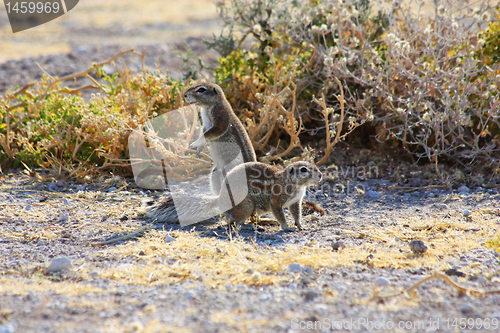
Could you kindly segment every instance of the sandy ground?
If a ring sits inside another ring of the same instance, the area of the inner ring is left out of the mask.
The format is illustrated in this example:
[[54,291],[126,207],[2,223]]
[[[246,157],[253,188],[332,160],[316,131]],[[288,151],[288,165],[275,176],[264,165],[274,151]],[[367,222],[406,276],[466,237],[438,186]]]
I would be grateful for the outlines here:
[[132,47],[138,45],[153,45],[161,43],[169,43],[190,37],[210,37],[213,33],[217,34],[222,30],[217,18],[216,5],[211,0],[187,0],[183,1],[167,0],[151,0],[146,2],[135,0],[81,0],[75,8],[64,15],[54,20],[40,26],[13,34],[8,19],[6,10],[0,10],[0,63],[11,60],[61,53],[68,53],[81,47],[93,46],[120,45],[126,47]]
[[[263,225],[230,234],[224,221],[219,220],[187,227],[172,225],[153,225],[138,213],[144,198],[159,198],[161,194],[140,189],[130,178],[106,177],[79,185],[41,169],[34,178],[23,172],[4,174],[0,188],[0,332],[323,332],[342,331],[367,332],[457,332],[461,322],[467,332],[495,331],[500,317],[500,270],[498,253],[486,243],[497,237],[500,224],[500,196],[496,187],[482,188],[415,186],[426,183],[411,171],[385,165],[381,174],[363,176],[349,166],[343,166],[339,171],[322,169],[328,181],[309,190],[307,198],[318,203],[328,212],[326,216],[309,215],[304,218],[305,231],[284,233],[275,225]],[[428,281],[412,293],[408,292],[392,297],[378,297],[402,292],[435,273],[440,273],[464,288],[460,290],[441,280]],[[104,245],[98,243],[142,227],[148,228],[139,237]],[[427,250],[420,254],[412,250],[411,241],[421,240]],[[395,175],[412,181],[394,182]],[[486,290],[497,290],[491,294],[475,294]],[[374,161],[363,161],[373,168]]]
[[[230,235],[223,220],[182,228],[176,225],[153,225],[138,213],[143,198],[160,198],[161,194],[137,188],[133,180],[110,176],[80,184],[51,171],[39,170],[31,176],[20,170],[4,170],[0,177],[0,332],[353,332],[498,332],[500,325],[500,294],[477,295],[474,291],[500,290],[500,270],[498,254],[487,242],[498,237],[500,224],[500,197],[497,182],[430,182],[427,168],[412,166],[390,156],[373,156],[362,151],[349,150],[345,147],[336,149],[334,162],[339,168],[324,169],[326,183],[308,190],[308,199],[319,203],[327,212],[326,216],[309,215],[304,218],[305,231],[284,234],[277,226],[265,225]],[[0,92],[40,77],[45,72],[61,76],[87,68],[94,61],[104,61],[123,49],[149,47],[148,65],[153,68],[159,61],[162,68],[180,76],[182,63],[175,55],[174,46],[182,47],[186,40],[198,55],[207,55],[200,38],[220,31],[214,6],[208,1],[149,1],[146,5],[132,0],[85,0],[65,16],[34,30],[12,34],[4,11],[0,10]],[[464,287],[462,291],[440,279],[426,282],[413,293],[384,297],[405,290],[437,272]],[[104,245],[98,242],[146,226],[147,230],[136,238]],[[421,240],[428,250],[420,254],[413,251],[410,242]]]

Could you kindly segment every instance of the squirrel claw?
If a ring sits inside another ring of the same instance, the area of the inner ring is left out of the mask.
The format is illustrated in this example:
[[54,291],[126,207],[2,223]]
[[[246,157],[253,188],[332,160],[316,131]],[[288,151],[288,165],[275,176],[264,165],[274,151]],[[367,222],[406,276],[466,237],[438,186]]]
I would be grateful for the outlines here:
[[205,146],[200,146],[202,147],[198,147],[196,150],[196,156],[199,156],[201,153],[204,147]]

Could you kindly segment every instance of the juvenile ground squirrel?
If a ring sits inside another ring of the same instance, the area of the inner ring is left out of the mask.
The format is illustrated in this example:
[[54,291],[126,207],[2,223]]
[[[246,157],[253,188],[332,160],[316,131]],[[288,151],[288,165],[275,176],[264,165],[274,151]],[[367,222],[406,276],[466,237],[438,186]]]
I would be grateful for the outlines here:
[[194,85],[187,90],[184,95],[186,101],[199,107],[200,109],[203,122],[203,134],[195,141],[189,147],[196,150],[198,154],[202,151],[207,141],[210,151],[210,155],[213,161],[214,165],[210,179],[210,183],[213,194],[219,194],[221,184],[224,178],[224,174],[228,172],[237,165],[247,162],[255,162],[257,159],[251,142],[246,130],[239,119],[233,111],[231,106],[227,100],[222,89],[216,84],[206,82],[202,82]]
[[221,185],[222,191],[216,196],[207,196],[197,200],[197,204],[193,206],[193,198],[188,196],[179,199],[176,203],[176,208],[168,201],[158,202],[149,207],[148,217],[154,218],[161,222],[175,222],[179,219],[188,225],[190,220],[198,221],[202,218],[207,218],[225,213],[229,222],[241,226],[251,215],[256,214],[260,215],[271,211],[284,231],[290,231],[295,229],[289,227],[286,221],[283,209],[288,207],[298,229],[303,229],[300,222],[301,216],[301,205],[307,186],[317,183],[322,180],[322,174],[314,164],[306,162],[294,162],[283,169],[262,163],[256,162],[251,162],[238,165],[229,172]]

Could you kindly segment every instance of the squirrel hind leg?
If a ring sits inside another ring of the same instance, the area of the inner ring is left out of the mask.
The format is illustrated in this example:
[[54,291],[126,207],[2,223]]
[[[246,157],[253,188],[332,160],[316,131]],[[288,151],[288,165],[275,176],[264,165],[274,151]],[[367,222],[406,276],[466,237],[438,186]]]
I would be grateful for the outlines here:
[[255,204],[248,198],[247,198],[231,209],[226,213],[226,217],[228,221],[228,223],[232,224],[236,224],[236,225],[239,230],[244,223],[251,215],[255,213]]

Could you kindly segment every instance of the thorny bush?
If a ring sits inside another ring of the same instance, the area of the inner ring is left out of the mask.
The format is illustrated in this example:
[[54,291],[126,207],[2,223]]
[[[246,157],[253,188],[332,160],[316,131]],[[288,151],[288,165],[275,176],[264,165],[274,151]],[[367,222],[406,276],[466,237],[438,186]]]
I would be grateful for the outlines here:
[[[299,0],[232,0],[219,4],[221,17],[227,25],[229,33],[206,43],[221,53],[220,64],[214,71],[217,82],[221,84],[239,117],[245,122],[256,151],[266,161],[292,157],[302,150],[302,158],[312,158],[314,148],[326,151],[318,164],[326,161],[335,144],[357,128],[369,126],[382,146],[401,146],[417,157],[436,163],[445,160],[463,165],[481,165],[498,172],[500,152],[499,99],[500,74],[499,63],[499,7],[491,8],[488,3],[458,4],[454,1],[436,1],[434,14],[426,16],[420,12],[424,1],[407,1],[413,11],[396,1],[338,0],[321,1]],[[170,78],[163,73],[144,71],[134,75],[126,68],[109,77],[102,70],[102,65],[115,62],[118,55],[108,62],[95,65],[87,71],[61,79],[48,77],[37,83],[6,94],[0,101],[0,160],[2,164],[73,166],[104,170],[129,168],[126,137],[132,129],[150,118],[181,106],[184,83]],[[91,84],[75,89],[62,88],[60,83],[84,77]],[[79,95],[91,88],[100,90],[89,99]],[[308,147],[310,138],[315,138],[316,146]]]
[[[407,7],[396,1],[339,0],[335,1],[264,0],[256,1],[233,0],[220,6],[221,15],[230,29],[229,40],[236,31],[242,36],[239,45],[250,35],[257,41],[249,51],[239,46],[220,61],[216,74],[220,82],[225,82],[231,100],[249,119],[249,131],[256,143],[266,143],[255,147],[265,153],[276,153],[269,145],[278,143],[289,131],[290,126],[282,122],[269,122],[271,112],[276,119],[277,98],[287,110],[295,106],[304,127],[301,138],[318,133],[324,134],[326,116],[330,118],[328,131],[335,132],[340,121],[337,79],[341,81],[345,91],[345,121],[343,135],[363,124],[375,129],[376,139],[384,145],[399,145],[418,158],[424,158],[437,164],[440,159],[463,165],[480,165],[498,171],[500,154],[499,99],[500,76],[499,61],[500,30],[497,21],[500,16],[499,7],[493,8],[486,2],[470,4],[453,1],[435,1],[435,12],[425,16],[422,9],[425,1],[408,1]],[[269,139],[269,132],[274,132],[273,138]]]

